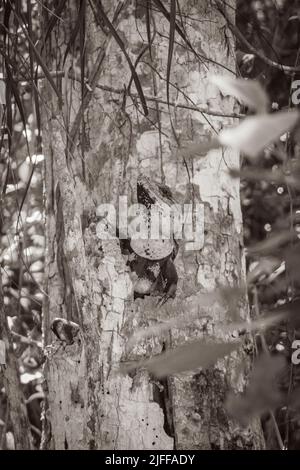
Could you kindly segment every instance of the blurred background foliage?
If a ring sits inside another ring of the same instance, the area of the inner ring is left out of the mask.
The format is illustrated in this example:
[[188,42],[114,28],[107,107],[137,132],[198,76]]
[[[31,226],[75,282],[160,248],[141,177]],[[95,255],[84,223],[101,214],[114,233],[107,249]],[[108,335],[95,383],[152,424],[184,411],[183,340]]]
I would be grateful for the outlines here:
[[[293,340],[300,338],[299,310],[300,266],[300,246],[292,235],[273,247],[272,242],[257,251],[250,249],[247,261],[249,288],[249,296],[252,303],[252,312],[254,316],[262,312],[277,312],[286,308],[295,314],[294,321],[288,321],[268,330],[265,335],[269,351],[274,355],[283,355],[286,359],[286,367],[278,379],[280,389],[283,395],[282,406],[277,409],[276,419],[284,445],[289,449],[300,449],[300,433],[299,394],[300,369],[291,362]],[[265,151],[259,160],[254,162],[244,159],[242,169],[251,170],[252,178],[242,179],[241,186],[245,246],[250,247],[264,240],[272,240],[274,236],[289,232],[300,232],[300,193],[297,186],[273,182],[269,175],[281,168],[285,175],[293,174],[297,177],[300,147],[299,129],[292,135],[283,136],[280,142]],[[238,0],[237,15],[237,26],[251,46],[274,62],[296,68],[300,65],[300,5],[298,1],[273,0],[251,1]],[[289,73],[268,65],[248,48],[245,42],[237,41],[237,58],[241,77],[258,79],[268,93],[273,111],[292,107],[293,82],[300,79],[299,72]],[[268,416],[263,417],[267,448],[279,448],[272,421]],[[265,170],[270,178],[264,178]]]
[[[42,368],[42,341],[41,320],[43,296],[43,279],[45,236],[45,220],[43,194],[43,159],[40,126],[40,107],[44,101],[37,88],[38,74],[43,71],[35,51],[42,48],[39,14],[39,9],[50,9],[58,14],[65,1],[47,2],[24,0],[15,2],[3,1],[0,7],[0,65],[6,85],[0,80],[1,151],[0,156],[1,196],[1,270],[6,311],[19,364],[21,386],[25,396],[34,444],[38,448],[41,436]],[[300,231],[300,192],[295,185],[290,187],[284,179],[282,183],[274,182],[270,175],[279,168],[286,174],[296,173],[300,150],[300,130],[282,138],[280,142],[268,148],[257,162],[242,158],[242,167],[246,177],[241,180],[241,188],[245,245],[250,248],[247,259],[248,279],[252,318],[285,308],[299,314],[300,264],[300,246],[295,237],[282,237],[281,243],[258,246],[259,242],[271,240],[274,235]],[[239,76],[258,79],[270,96],[273,111],[292,107],[292,82],[300,78],[300,73],[288,73],[267,63],[258,56],[262,54],[277,63],[294,67],[300,66],[300,5],[298,0],[238,0],[236,25],[245,40],[237,38],[237,62]],[[291,360],[293,340],[300,339],[300,323],[295,320],[283,322],[254,339],[258,353],[266,348],[272,355],[284,357],[287,365],[277,379],[281,395],[273,416],[267,413],[261,414],[268,448],[274,449],[280,446],[279,432],[285,448],[300,449],[300,366],[293,366]],[[11,428],[5,391],[0,377],[0,449],[11,447]],[[48,30],[54,27],[49,13]]]

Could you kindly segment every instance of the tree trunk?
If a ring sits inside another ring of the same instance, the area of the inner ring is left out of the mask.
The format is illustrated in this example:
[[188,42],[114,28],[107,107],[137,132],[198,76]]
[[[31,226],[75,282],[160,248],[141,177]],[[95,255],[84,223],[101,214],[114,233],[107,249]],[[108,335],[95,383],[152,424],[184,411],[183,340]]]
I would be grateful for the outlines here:
[[[32,444],[30,433],[30,428],[24,398],[21,389],[19,377],[18,362],[14,352],[12,339],[10,330],[8,325],[4,302],[1,277],[0,279],[0,328],[1,350],[0,373],[0,378],[3,372],[3,382],[6,394],[8,398],[7,402],[9,422],[11,423],[14,437],[12,445],[13,449],[20,450],[31,450]],[[8,448],[5,445],[5,436],[1,435],[1,448],[4,443],[4,448]],[[5,434],[5,428],[1,431]],[[1,213],[2,215],[2,206]]]
[[[227,74],[235,71],[234,41],[222,17],[209,1],[180,1],[181,13],[176,20],[190,40],[185,43],[176,32],[171,69],[169,107],[166,95],[170,24],[151,2],[150,23],[152,37],[151,56],[147,45],[147,2],[117,1],[102,1],[105,11],[117,30],[125,48],[136,68],[145,95],[149,113],[146,118],[134,83],[127,89],[132,74],[126,58],[107,23],[100,21],[99,2],[91,2],[94,11],[87,7],[85,20],[86,34],[86,83],[82,102],[77,50],[73,46],[64,65],[64,53],[73,30],[77,13],[71,7],[52,33],[45,52],[50,71],[67,71],[56,83],[64,98],[61,104],[49,83],[44,84],[43,138],[46,166],[46,215],[47,227],[46,288],[48,295],[44,307],[44,336],[48,359],[45,366],[47,401],[44,419],[43,448],[62,449],[254,449],[263,447],[259,422],[254,422],[250,430],[241,429],[229,419],[223,404],[229,387],[242,391],[245,382],[238,366],[249,363],[245,354],[234,353],[209,370],[199,370],[157,381],[144,370],[125,375],[118,373],[120,362],[136,360],[154,355],[196,338],[231,340],[216,324],[225,326],[231,320],[228,306],[200,306],[201,296],[222,286],[237,287],[245,278],[242,244],[242,225],[238,181],[229,177],[228,168],[239,166],[239,155],[233,151],[215,150],[200,158],[185,161],[178,150],[181,146],[206,137],[233,123],[234,100],[223,99],[209,83],[208,74]],[[98,220],[95,209],[102,203],[113,203],[118,208],[119,196],[127,195],[129,204],[136,200],[137,178],[141,173],[151,180],[168,185],[178,202],[198,204],[204,213],[203,238],[191,251],[181,242],[175,262],[179,278],[176,296],[160,308],[155,308],[157,299],[153,296],[133,300],[133,287],[130,274],[118,240],[100,240],[96,231]],[[140,342],[129,350],[125,345],[134,331],[180,316],[186,311],[188,325]],[[57,316],[80,324],[80,331],[73,344],[61,346],[54,339],[49,326]],[[247,301],[245,297],[238,309],[239,318],[247,319]],[[228,6],[228,13],[235,11]]]

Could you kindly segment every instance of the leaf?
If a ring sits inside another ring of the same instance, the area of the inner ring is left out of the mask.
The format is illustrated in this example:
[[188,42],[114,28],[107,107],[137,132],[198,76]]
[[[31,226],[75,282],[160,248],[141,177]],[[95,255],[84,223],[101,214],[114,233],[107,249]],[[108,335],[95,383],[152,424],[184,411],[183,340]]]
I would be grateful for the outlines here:
[[[63,64],[65,64],[66,59],[72,47],[75,43],[76,38],[79,32],[83,30],[83,25],[85,18],[85,11],[86,7],[85,0],[80,0],[80,3],[77,17],[75,25],[70,35],[70,38],[67,45],[64,56],[63,60]],[[83,49],[84,47],[81,43],[80,49],[80,53],[82,56]]]
[[234,96],[237,100],[246,105],[251,109],[256,111],[259,113],[266,113],[268,108],[269,103],[269,99],[265,91],[259,82],[254,80],[237,79],[226,76],[217,76],[215,75],[211,77],[211,82],[215,84],[220,90],[224,96],[229,95]]
[[62,98],[49,71],[48,68],[34,44],[29,34],[25,25],[26,23],[24,19],[24,21],[17,15],[15,9],[14,11],[14,15],[18,21],[19,24],[22,30],[28,41],[30,47],[34,55],[37,62],[41,67],[44,73],[46,78],[56,94],[61,104]]
[[145,367],[152,374],[159,378],[169,375],[186,371],[194,370],[198,368],[207,368],[213,365],[220,359],[228,355],[232,352],[240,347],[240,342],[225,343],[221,342],[209,343],[205,341],[198,341],[191,343],[182,345],[177,348],[150,359],[123,366],[121,371],[127,372],[140,367]]
[[6,94],[5,88],[5,84],[4,80],[0,79],[0,104],[2,105],[6,103],[5,92]]
[[171,71],[172,61],[174,46],[175,33],[176,25],[176,0],[171,0],[170,11],[170,17],[169,21],[170,25],[169,36],[169,47],[168,52],[167,71],[167,75],[166,79],[167,83],[167,97],[168,107],[170,102],[169,98],[170,84],[170,77]]
[[54,11],[53,11],[50,19],[48,25],[45,35],[44,40],[44,42],[46,42],[57,22],[60,18],[59,18],[65,6],[66,2],[66,0],[61,0],[56,7]]
[[258,359],[254,367],[250,377],[249,385],[244,394],[238,395],[232,393],[227,396],[226,407],[230,415],[243,426],[246,426],[253,417],[258,416],[267,411],[275,408],[281,404],[283,400],[283,395],[280,390],[279,386],[281,373],[285,370],[285,359],[281,356],[272,357],[265,354]]
[[10,2],[5,2],[3,19],[3,23],[5,27],[3,30],[3,44],[7,43],[6,42],[7,30],[8,32],[10,28],[9,27],[10,17],[12,9]]
[[26,122],[25,113],[19,91],[12,74],[9,63],[9,60],[7,56],[4,52],[0,50],[0,53],[3,55],[5,64],[5,68],[7,76],[7,83],[9,84],[9,88],[10,92],[12,92],[16,102],[21,118],[24,128],[25,132],[26,130]]
[[273,309],[270,313],[272,313],[272,316],[278,316],[284,315],[287,319],[289,321],[289,325],[293,328],[298,329],[300,328],[300,318],[299,314],[300,308],[300,299],[296,297],[296,299],[290,302],[287,302]]
[[261,254],[268,255],[266,254],[274,255],[274,251],[277,250],[284,245],[291,242],[296,239],[297,235],[295,231],[286,230],[270,236],[267,239],[257,243],[246,249],[248,254],[252,256],[263,255]]
[[195,142],[188,145],[184,146],[180,149],[180,155],[184,157],[187,157],[195,155],[205,157],[210,150],[219,148],[220,146],[218,139],[214,138],[209,139],[211,140],[204,140],[200,142]]
[[[230,174],[232,178],[237,178],[246,179],[250,181],[267,181],[273,183],[286,184],[288,179],[281,169],[272,169],[271,172],[269,168],[265,169],[255,166],[257,167],[246,167],[242,169],[230,169]],[[291,178],[289,178],[289,184],[292,184]]]
[[[81,79],[81,88],[82,100],[84,96],[85,86],[85,75],[86,49],[86,0],[80,0],[80,4],[79,15],[81,17],[80,28],[79,40],[80,48],[80,59]],[[82,139],[81,142],[83,142]]]
[[[5,90],[6,94],[5,98],[6,106],[6,124],[8,132],[8,144],[9,152],[11,149],[11,141],[13,132],[12,103],[12,95],[11,84],[9,80],[9,78],[6,83],[6,88]],[[9,172],[9,168],[6,174],[6,181],[4,185],[3,192],[4,190],[5,192],[8,179]],[[1,54],[1,50],[0,48],[0,52]],[[9,165],[10,167],[10,162]]]
[[101,16],[97,18],[98,22],[100,26],[104,23],[107,27],[122,51],[126,59],[131,71],[135,85],[141,101],[145,116],[149,115],[148,114],[148,110],[146,101],[141,84],[140,83],[139,78],[130,58],[127,52],[124,44],[121,38],[111,22],[107,16],[100,1],[96,3],[97,11],[93,9],[95,11]]
[[[31,48],[29,48],[30,66],[30,77],[32,84],[32,92],[34,100],[34,106],[37,125],[38,134],[37,139],[38,148],[41,148],[41,126],[40,103],[38,93],[38,80],[34,78],[34,59],[33,52]],[[28,32],[31,38],[33,38],[32,21],[32,13],[31,0],[27,0],[27,6],[28,28]]]
[[299,113],[296,109],[291,111],[247,117],[238,127],[222,130],[219,135],[219,139],[222,145],[227,146],[240,151],[253,158],[257,157],[260,152],[268,145],[277,139],[294,126],[299,118]]
[[151,28],[151,24],[150,20],[151,16],[151,0],[146,0],[146,24],[147,36],[149,52],[150,58],[152,62],[152,51]]
[[[160,337],[172,328],[182,328],[193,323],[203,317],[207,318],[208,309],[214,306],[215,312],[219,307],[223,312],[226,307],[228,318],[233,318],[237,316],[232,314],[243,299],[241,297],[245,298],[246,287],[242,288],[235,287],[235,288],[225,287],[209,293],[204,293],[200,294],[195,298],[186,299],[184,303],[176,305],[176,310],[183,313],[178,314],[172,318],[159,318],[155,317],[156,324],[145,328],[137,329],[129,339],[126,345],[127,352],[132,349],[136,343],[140,342],[150,337]],[[224,334],[232,335],[238,332],[248,332],[264,330],[274,325],[290,318],[290,314],[289,309],[285,308],[280,311],[271,311],[253,321],[237,321],[229,322],[225,327],[224,322],[215,322],[214,327],[215,331]],[[199,311],[199,305],[201,305],[201,311]]]
[[[197,52],[193,47],[191,43],[187,37],[185,33],[175,21],[175,27],[176,31],[184,41],[186,44],[199,60],[204,64],[204,60],[203,59]],[[165,7],[161,0],[153,0],[156,5],[157,5],[158,11],[160,11],[165,17],[169,22],[170,20],[170,14],[166,8]],[[211,62],[215,61],[208,59],[206,56],[205,59]]]
[[[289,310],[284,310],[279,313],[271,314],[265,315],[256,320],[237,323],[230,323],[226,326],[220,325],[223,333],[232,334],[238,331],[245,331],[249,332],[265,330],[279,323],[288,319],[289,317]],[[216,328],[218,325],[216,323]]]
[[4,341],[2,340],[0,340],[0,365],[6,365],[6,346]]
[[[134,68],[136,69],[141,59],[145,53],[149,48],[149,46],[147,45],[143,47],[141,51],[136,58],[135,62],[134,63]],[[132,83],[134,79],[133,74],[130,78],[127,88],[127,93],[130,94],[130,91]],[[153,42],[154,36],[152,37],[151,43]]]
[[278,259],[270,256],[271,257],[266,257],[262,259],[262,260],[255,264],[255,265],[252,269],[252,265],[250,265],[249,274],[248,272],[247,280],[248,284],[252,284],[260,281],[273,273],[279,268],[281,264],[281,260]]

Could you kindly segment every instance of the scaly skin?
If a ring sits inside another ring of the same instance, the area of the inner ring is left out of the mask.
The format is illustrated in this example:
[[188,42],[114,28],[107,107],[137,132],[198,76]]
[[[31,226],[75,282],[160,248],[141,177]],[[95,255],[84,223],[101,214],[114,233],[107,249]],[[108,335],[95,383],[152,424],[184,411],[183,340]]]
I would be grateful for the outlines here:
[[[155,255],[155,251],[160,252],[160,246],[154,246],[151,256],[155,259],[149,259],[149,246],[145,252],[145,257],[141,256],[142,249],[138,255],[132,247],[130,240],[121,240],[121,248],[123,253],[128,255],[128,264],[130,268],[132,276],[131,276],[134,286],[134,298],[144,298],[145,295],[160,296],[159,306],[164,303],[170,298],[174,298],[176,291],[178,279],[176,268],[173,262],[178,252],[178,247],[176,242],[172,239],[173,248],[172,252],[166,256],[160,259],[156,259]],[[139,177],[137,185],[137,194],[138,202],[150,209],[152,205],[156,205],[160,208],[165,205],[169,206],[174,203],[170,190],[168,187],[151,182],[147,177]],[[162,241],[162,253],[164,248]]]

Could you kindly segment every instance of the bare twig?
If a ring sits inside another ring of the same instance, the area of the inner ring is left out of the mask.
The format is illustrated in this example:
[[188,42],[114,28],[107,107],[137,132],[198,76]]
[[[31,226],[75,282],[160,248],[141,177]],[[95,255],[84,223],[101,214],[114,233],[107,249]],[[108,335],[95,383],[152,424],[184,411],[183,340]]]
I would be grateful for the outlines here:
[[[71,154],[75,144],[76,137],[78,133],[82,119],[83,114],[87,108],[94,94],[94,92],[97,86],[102,69],[102,65],[104,60],[106,56],[107,49],[111,39],[112,39],[112,35],[108,34],[104,42],[103,46],[98,55],[93,69],[91,75],[89,82],[89,87],[86,92],[83,98],[79,109],[77,113],[72,127],[70,132],[69,145],[69,150]],[[124,6],[124,2],[120,1],[117,6],[114,16],[113,24],[116,21],[120,13]]]
[[[204,107],[193,105],[189,105],[182,103],[177,103],[170,101],[169,106],[194,111],[203,114],[219,117],[224,117],[237,119],[241,119],[245,117],[245,115],[241,113],[224,113]],[[116,94],[124,95],[124,88],[115,88],[107,85],[97,84],[94,88],[98,89]],[[165,105],[168,105],[167,101],[160,98],[156,96],[145,95],[145,100]],[[76,81],[80,81],[80,80],[71,69],[68,73],[68,78],[72,79]],[[55,72],[50,72],[53,77],[65,77],[65,72],[61,71],[57,71]],[[134,99],[140,98],[137,93],[130,93],[128,96]],[[44,74],[38,74],[36,79],[44,79],[46,78]],[[17,80],[26,83],[30,80],[23,79],[22,77]],[[90,83],[86,78],[86,86],[91,87]]]

